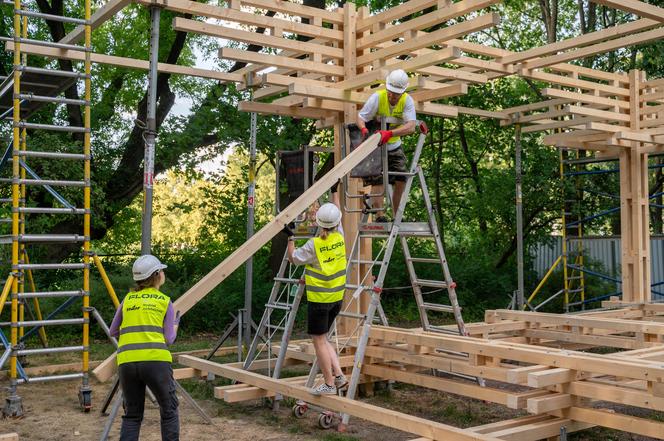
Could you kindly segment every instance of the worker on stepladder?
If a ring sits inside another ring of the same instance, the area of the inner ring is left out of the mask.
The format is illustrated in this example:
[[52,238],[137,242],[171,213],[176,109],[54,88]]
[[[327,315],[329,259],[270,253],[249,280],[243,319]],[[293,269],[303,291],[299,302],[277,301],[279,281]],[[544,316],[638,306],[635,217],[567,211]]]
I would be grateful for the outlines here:
[[305,265],[305,281],[308,305],[307,319],[308,331],[312,339],[319,366],[324,378],[324,382],[310,391],[315,395],[333,394],[347,385],[347,380],[341,369],[337,353],[334,347],[328,340],[327,335],[342,306],[346,281],[346,255],[343,229],[340,222],[342,217],[336,182],[331,189],[331,202],[325,203],[316,212],[315,218],[320,230],[318,236],[307,241],[305,245],[296,249],[294,242],[294,234],[290,226],[285,226],[284,231],[288,236],[288,260],[295,265]]
[[[387,144],[388,156],[388,171],[399,172],[408,172],[407,161],[401,145],[401,136],[414,133],[416,126],[416,116],[414,100],[405,92],[409,84],[408,76],[402,69],[391,71],[386,80],[386,88],[372,94],[359,112],[357,124],[365,139],[369,132],[365,124],[377,117],[393,117],[403,120],[403,125],[388,124],[388,130],[380,130],[381,137],[380,145]],[[399,206],[405,188],[406,176],[389,176],[389,184],[394,186],[392,206],[394,214]],[[389,222],[383,210],[383,197],[373,197],[373,208],[380,209],[376,213],[375,222]],[[372,193],[383,193],[383,181],[382,176],[364,179],[364,184],[372,186]]]
[[173,305],[169,297],[158,290],[165,282],[165,266],[153,255],[143,255],[134,262],[132,270],[136,286],[135,290],[127,294],[115,314],[110,330],[112,336],[119,337],[117,357],[120,385],[123,393],[125,414],[122,421],[120,441],[138,441],[144,410],[146,386],[150,388],[157,400],[160,409],[161,431],[162,441],[179,441],[179,429],[178,402],[172,367],[172,356],[167,347],[175,341],[180,314],[175,315]]

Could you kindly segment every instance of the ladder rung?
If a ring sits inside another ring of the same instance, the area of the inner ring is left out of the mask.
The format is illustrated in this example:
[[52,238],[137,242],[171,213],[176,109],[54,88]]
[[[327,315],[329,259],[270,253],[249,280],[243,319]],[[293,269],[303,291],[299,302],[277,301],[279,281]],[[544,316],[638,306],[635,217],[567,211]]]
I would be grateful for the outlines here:
[[346,284],[345,287],[347,289],[351,289],[355,290],[359,288],[362,288],[366,290],[371,290],[374,288],[371,286],[362,285],[350,284]]
[[44,158],[61,159],[85,160],[86,156],[83,154],[67,153],[55,152],[33,151],[28,151],[22,150],[18,152],[14,152],[19,156],[28,157],[37,157]]
[[427,329],[427,331],[436,332],[455,335],[459,335],[459,333],[458,329],[451,329],[444,327],[440,326],[430,325]]
[[84,51],[91,51],[91,49],[85,47],[72,44],[67,44],[34,39],[22,38],[17,39],[13,37],[0,37],[0,41],[13,42],[17,42],[21,44],[32,44],[34,45],[75,51],[79,52]]
[[60,186],[79,187],[83,187],[86,185],[86,181],[80,181],[60,180],[38,179],[19,179],[18,182],[21,185],[43,185]]
[[[51,21],[56,21],[66,23],[71,23],[81,25],[85,25],[89,23],[86,20],[77,18],[42,13],[33,11],[23,10],[24,9],[18,10],[15,9],[14,12],[18,15],[30,17],[40,18]],[[4,4],[13,4],[13,2],[8,1]]]
[[85,241],[86,237],[81,235],[71,234],[26,234],[22,235],[18,235],[18,242],[60,242],[64,243],[73,242],[80,242]]
[[31,383],[53,381],[61,381],[66,380],[79,379],[84,377],[84,373],[72,373],[70,374],[62,374],[47,376],[29,377],[27,381],[22,378],[17,379],[17,383]]
[[50,264],[21,264],[17,265],[17,269],[22,270],[50,270],[67,269],[67,270],[84,269],[87,265],[83,263],[52,263]]
[[59,319],[45,320],[23,321],[17,322],[17,327],[28,327],[41,326],[64,325],[73,325],[84,324],[86,320],[82,318],[72,318],[70,319]]
[[285,327],[277,325],[274,325],[268,324],[265,326],[269,329],[274,330],[285,331]]
[[269,303],[265,305],[266,308],[282,310],[289,311],[292,309],[292,305],[287,304],[278,302],[274,302],[276,303]]
[[[0,198],[0,203],[13,203],[13,199],[11,198]],[[19,203],[24,203],[25,201],[25,199],[21,198],[19,198]]]
[[75,290],[71,291],[51,291],[35,292],[31,292],[19,293],[18,296],[19,299],[37,298],[43,298],[66,297],[80,297],[84,296],[86,292],[82,290]]
[[360,259],[360,260],[355,259],[351,259],[351,263],[354,264],[362,264],[379,265],[383,265],[384,263],[383,261],[365,260]]
[[274,277],[273,280],[277,282],[285,283],[289,283],[296,284],[300,282],[300,279],[290,278],[278,277]]
[[578,293],[584,291],[585,288],[577,288],[579,289],[574,289],[566,291],[569,293]]
[[440,264],[441,262],[440,260],[435,258],[412,257],[406,259],[411,262],[422,263],[435,263]]
[[50,103],[63,104],[84,106],[89,104],[89,101],[78,99],[70,99],[62,97],[54,97],[38,95],[30,94],[19,94],[18,97],[21,100]]
[[15,69],[25,72],[63,77],[81,79],[88,77],[85,73],[56,70],[27,66],[17,66]]
[[16,351],[17,356],[39,355],[59,353],[74,352],[79,352],[84,350],[84,346],[69,346],[65,347],[54,347],[34,349],[23,349]]
[[453,307],[448,305],[437,304],[427,303],[422,303],[422,307],[427,310],[429,310],[441,312],[448,312],[453,313],[454,311]]
[[443,288],[447,288],[448,284],[444,281],[440,281],[421,279],[416,279],[415,278],[414,283],[418,285],[428,287]]
[[567,280],[579,280],[583,278],[583,276],[570,276],[572,277],[567,277]]
[[19,122],[17,127],[22,128],[36,130],[48,130],[66,132],[79,133],[83,133],[88,132],[91,130],[84,127],[74,126],[64,126],[45,124],[31,123]]
[[366,319],[366,315],[362,314],[345,311],[339,311],[338,316],[357,319],[362,320]]
[[86,210],[74,208],[74,209],[67,208],[53,207],[19,207],[18,210],[19,213],[32,214],[85,214]]

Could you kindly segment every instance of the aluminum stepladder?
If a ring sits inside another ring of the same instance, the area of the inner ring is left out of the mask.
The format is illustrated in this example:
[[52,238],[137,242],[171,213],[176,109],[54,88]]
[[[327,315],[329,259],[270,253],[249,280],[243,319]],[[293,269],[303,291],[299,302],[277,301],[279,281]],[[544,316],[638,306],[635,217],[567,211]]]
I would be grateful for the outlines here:
[[[408,272],[424,331],[451,332],[445,327],[432,325],[429,316],[430,312],[452,313],[456,322],[459,335],[466,335],[465,326],[456,294],[456,285],[450,273],[424,175],[418,163],[428,130],[424,123],[419,123],[420,134],[408,173],[390,172],[383,169],[384,176],[406,176],[404,192],[400,204],[394,211],[394,220],[390,223],[367,223],[368,215],[366,211],[354,242],[349,263],[349,270],[354,266],[369,265],[361,280],[346,285],[357,292],[369,293],[371,298],[355,353],[353,367],[346,397],[354,399],[356,395],[365,353],[374,317],[380,310],[380,297],[391,257],[398,239],[401,244]],[[411,190],[413,181],[417,176],[428,217],[427,222],[403,222],[403,215]],[[434,240],[437,257],[413,257],[407,238],[413,238]],[[363,261],[360,244],[362,238],[381,238],[386,239],[376,258]],[[420,279],[416,274],[415,263],[439,265],[443,280]],[[435,292],[439,290],[446,290],[450,305],[425,301],[423,288],[434,288]],[[342,414],[339,430],[344,430],[349,420],[349,414]],[[379,268],[375,281],[370,280],[374,265]],[[471,377],[483,386],[483,379]],[[363,272],[357,271],[358,279]]]

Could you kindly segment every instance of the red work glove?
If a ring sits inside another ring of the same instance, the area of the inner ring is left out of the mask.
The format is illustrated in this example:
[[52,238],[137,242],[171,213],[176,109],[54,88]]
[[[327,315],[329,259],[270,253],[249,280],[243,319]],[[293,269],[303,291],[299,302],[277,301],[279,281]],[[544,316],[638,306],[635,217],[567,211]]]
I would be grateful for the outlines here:
[[368,135],[369,131],[366,127],[364,127],[361,129],[361,133],[362,139],[366,139]]
[[377,133],[380,133],[381,137],[379,144],[380,145],[386,144],[391,137],[392,139],[393,133],[391,130],[381,130]]

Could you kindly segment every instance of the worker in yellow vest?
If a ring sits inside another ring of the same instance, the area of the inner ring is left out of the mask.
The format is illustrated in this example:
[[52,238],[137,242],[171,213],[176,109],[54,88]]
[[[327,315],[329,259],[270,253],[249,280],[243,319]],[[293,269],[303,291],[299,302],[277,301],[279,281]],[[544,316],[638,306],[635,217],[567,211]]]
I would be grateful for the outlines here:
[[[392,71],[387,77],[385,89],[381,89],[371,95],[359,112],[357,125],[365,138],[369,132],[367,127],[368,122],[380,117],[397,118],[403,121],[402,125],[388,123],[388,130],[381,130],[381,145],[387,144],[388,156],[388,171],[399,172],[408,172],[407,160],[401,146],[401,136],[414,133],[416,126],[416,116],[414,100],[405,92],[409,84],[408,76],[402,69]],[[389,183],[394,186],[392,205],[394,213],[399,206],[405,186],[406,176],[389,176]],[[373,207],[381,210],[376,213],[376,222],[389,222],[383,210],[383,197],[373,197]],[[372,185],[372,193],[383,193],[383,181],[382,176],[365,179],[365,185]]]
[[286,225],[283,231],[289,236],[288,245],[288,260],[295,265],[305,265],[305,281],[308,306],[307,319],[308,332],[311,336],[320,369],[324,378],[324,382],[310,391],[315,395],[333,394],[347,385],[347,380],[340,366],[337,352],[334,347],[328,340],[328,333],[341,309],[345,290],[346,278],[346,252],[342,226],[340,222],[342,217],[336,183],[332,188],[331,202],[323,204],[316,212],[316,222],[319,228],[318,236],[307,241],[305,245],[296,249],[292,230]]
[[122,421],[120,441],[138,441],[143,417],[146,386],[150,388],[156,398],[160,408],[161,431],[162,441],[179,441],[179,429],[178,402],[172,367],[172,356],[167,347],[175,341],[179,321],[169,297],[158,290],[165,283],[165,266],[154,255],[142,255],[133,264],[133,278],[136,283],[135,290],[127,294],[117,311],[111,325],[111,335],[119,337],[117,353],[117,357],[120,385],[123,393],[125,414]]

